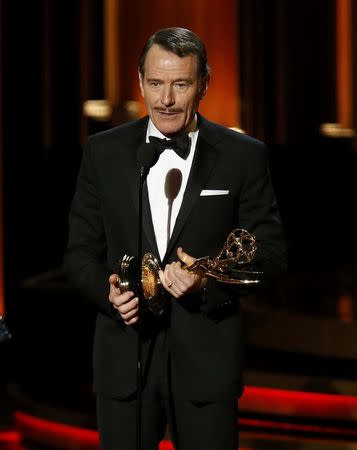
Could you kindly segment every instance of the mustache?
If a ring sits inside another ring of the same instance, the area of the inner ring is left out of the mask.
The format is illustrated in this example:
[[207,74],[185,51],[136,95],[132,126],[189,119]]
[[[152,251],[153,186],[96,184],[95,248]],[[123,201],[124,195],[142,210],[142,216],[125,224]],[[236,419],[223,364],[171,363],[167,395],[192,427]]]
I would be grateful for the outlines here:
[[156,107],[157,108],[154,108],[155,111],[163,113],[179,113],[183,111],[180,109],[172,108],[168,108],[168,109]]

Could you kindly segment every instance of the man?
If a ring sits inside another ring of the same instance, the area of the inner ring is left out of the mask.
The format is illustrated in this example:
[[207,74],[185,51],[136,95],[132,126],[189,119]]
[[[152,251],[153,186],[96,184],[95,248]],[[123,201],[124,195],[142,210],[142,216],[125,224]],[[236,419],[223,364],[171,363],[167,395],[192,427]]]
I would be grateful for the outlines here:
[[[237,417],[237,398],[242,392],[241,365],[241,316],[239,308],[239,290],[183,269],[182,264],[191,264],[197,256],[216,256],[232,229],[243,228],[256,236],[258,243],[256,261],[266,273],[283,269],[285,264],[285,250],[279,216],[270,180],[265,147],[259,141],[207,121],[198,114],[198,106],[208,87],[209,73],[204,45],[196,35],[187,29],[171,28],[158,31],[149,40],[143,50],[139,65],[139,84],[150,116],[90,137],[85,149],[70,215],[70,235],[65,261],[66,272],[83,294],[97,305],[98,311],[94,347],[94,385],[97,395],[97,411],[101,445],[104,450],[134,449],[136,440],[136,370],[137,326],[141,327],[143,353],[142,449],[156,449],[164,433],[167,421],[177,450],[205,449],[216,450],[236,450],[238,446]],[[136,159],[137,150],[141,143],[154,141],[153,137],[172,139],[189,135],[189,146],[182,158],[169,148],[162,152],[157,163],[151,168],[144,191],[143,251],[153,253],[162,264],[160,279],[170,298],[168,308],[162,316],[156,317],[143,310],[133,293],[119,291],[118,262],[124,254],[137,255],[138,189],[139,164]]]

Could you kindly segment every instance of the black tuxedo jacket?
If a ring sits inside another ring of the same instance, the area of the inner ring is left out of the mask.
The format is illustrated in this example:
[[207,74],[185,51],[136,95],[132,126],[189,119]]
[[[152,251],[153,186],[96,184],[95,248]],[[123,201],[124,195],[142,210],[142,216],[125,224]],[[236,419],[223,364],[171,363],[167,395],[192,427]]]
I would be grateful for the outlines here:
[[[94,384],[97,392],[115,397],[124,398],[136,391],[136,352],[137,332],[135,327],[126,327],[108,300],[109,289],[108,276],[118,272],[118,262],[124,254],[137,255],[138,199],[139,165],[136,158],[138,146],[145,141],[148,119],[144,118],[92,136],[88,140],[85,148],[69,218],[69,241],[64,261],[67,275],[84,296],[94,302],[98,309],[94,345]],[[257,140],[210,122],[199,116],[199,134],[196,151],[183,201],[163,263],[176,259],[176,248],[181,245],[187,253],[197,257],[217,255],[228,235],[234,228],[244,228],[256,236],[258,243],[256,261],[267,274],[283,269],[286,261],[285,248],[278,210],[271,183],[265,146]],[[144,364],[157,330],[167,327],[172,365],[173,390],[188,398],[208,400],[240,394],[241,390],[241,315],[239,309],[239,291],[210,279],[207,288],[205,301],[198,295],[191,295],[177,301],[172,299],[167,317],[157,320],[148,318],[143,347]],[[147,196],[144,195],[143,232],[143,251],[152,253],[159,259]],[[201,196],[202,189],[230,191],[227,195]]]

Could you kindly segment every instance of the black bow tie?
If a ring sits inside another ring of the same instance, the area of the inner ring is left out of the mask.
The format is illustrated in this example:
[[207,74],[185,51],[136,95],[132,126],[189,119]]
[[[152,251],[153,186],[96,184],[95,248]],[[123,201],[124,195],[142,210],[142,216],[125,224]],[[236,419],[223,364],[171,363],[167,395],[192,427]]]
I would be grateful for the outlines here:
[[186,159],[190,151],[191,139],[188,135],[182,135],[184,136],[179,136],[173,139],[163,139],[153,136],[149,136],[149,140],[158,150],[160,154],[166,149],[173,149],[181,158]]

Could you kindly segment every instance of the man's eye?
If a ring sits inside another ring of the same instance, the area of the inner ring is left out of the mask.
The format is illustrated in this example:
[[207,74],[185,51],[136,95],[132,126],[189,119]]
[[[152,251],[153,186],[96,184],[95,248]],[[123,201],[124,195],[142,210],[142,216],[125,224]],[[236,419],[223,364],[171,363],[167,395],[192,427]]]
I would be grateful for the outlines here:
[[187,84],[185,83],[176,83],[176,87],[180,90],[184,90],[187,86]]
[[159,82],[153,81],[151,83],[150,81],[150,86],[153,87],[157,87],[161,84]]

